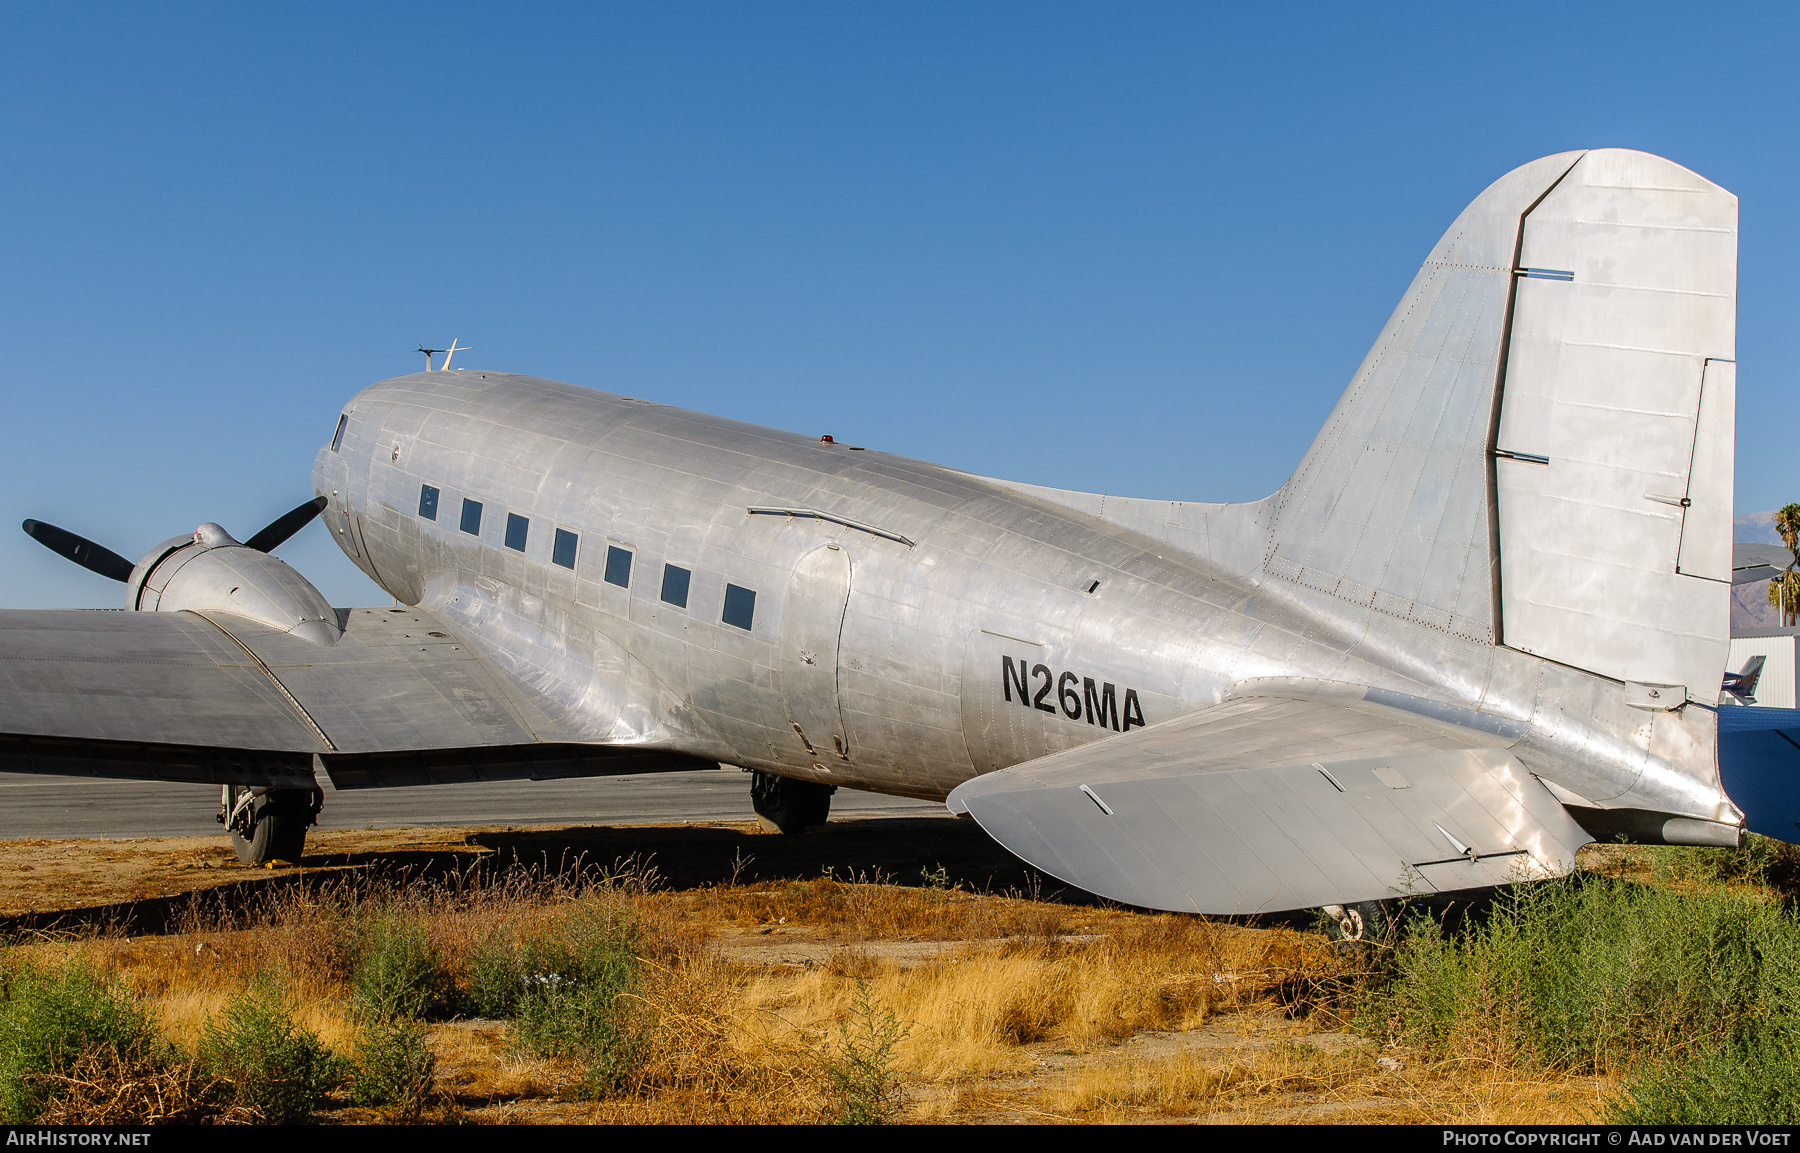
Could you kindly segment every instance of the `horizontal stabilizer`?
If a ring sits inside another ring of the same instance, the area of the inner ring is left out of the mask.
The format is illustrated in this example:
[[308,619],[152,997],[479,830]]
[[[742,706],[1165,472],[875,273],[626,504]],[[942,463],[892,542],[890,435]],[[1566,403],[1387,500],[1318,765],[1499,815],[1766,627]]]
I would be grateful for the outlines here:
[[1142,907],[1215,914],[1252,914],[1489,886],[1567,873],[1579,846],[1591,840],[1543,785],[1496,743],[1447,735],[1443,727],[1409,723],[1391,710],[1368,705],[1268,697],[1232,701],[1144,729],[978,777],[955,790],[948,800],[953,811],[970,813],[998,842],[1039,869],[1103,897]]
[[1745,827],[1752,832],[1790,842],[1800,842],[1800,710],[1762,707],[1732,707],[1719,709],[1719,764],[1721,783],[1733,803],[1745,814]]
[[1761,582],[1779,576],[1794,564],[1794,554],[1778,546],[1754,543],[1734,543],[1732,547],[1732,585]]

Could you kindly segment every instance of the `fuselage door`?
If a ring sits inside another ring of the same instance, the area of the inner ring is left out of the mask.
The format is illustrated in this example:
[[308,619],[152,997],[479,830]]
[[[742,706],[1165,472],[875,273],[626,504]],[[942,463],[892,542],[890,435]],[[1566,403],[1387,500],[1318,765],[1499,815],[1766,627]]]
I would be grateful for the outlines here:
[[367,506],[374,499],[372,485],[373,456],[390,404],[375,404],[366,411],[350,413],[350,426],[343,442],[346,526],[353,550],[352,559],[379,585],[387,587],[378,571],[373,554],[368,547],[365,530]]
[[808,755],[829,766],[850,759],[850,748],[840,708],[838,676],[840,640],[851,584],[851,563],[847,550],[835,542],[804,554],[789,577],[782,614],[779,660],[782,693],[794,739],[808,750]]

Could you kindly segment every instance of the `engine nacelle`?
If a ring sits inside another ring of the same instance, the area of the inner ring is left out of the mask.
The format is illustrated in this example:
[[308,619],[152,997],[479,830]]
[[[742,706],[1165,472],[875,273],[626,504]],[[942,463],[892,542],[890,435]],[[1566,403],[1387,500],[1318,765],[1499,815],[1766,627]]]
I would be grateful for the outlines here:
[[202,524],[191,536],[172,538],[149,552],[133,570],[127,582],[125,608],[142,611],[215,611],[241,616],[320,645],[335,645],[343,635],[336,612],[311,583],[276,556],[240,544],[216,523]]

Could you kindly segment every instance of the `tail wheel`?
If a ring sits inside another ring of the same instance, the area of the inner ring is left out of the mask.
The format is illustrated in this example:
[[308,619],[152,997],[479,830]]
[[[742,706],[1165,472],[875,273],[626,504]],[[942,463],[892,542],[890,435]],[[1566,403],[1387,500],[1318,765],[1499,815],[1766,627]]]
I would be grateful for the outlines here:
[[795,834],[825,825],[828,819],[831,796],[836,790],[835,786],[785,778],[758,770],[752,770],[752,804],[760,824],[767,830],[787,834]]
[[1399,901],[1372,901],[1343,905],[1330,905],[1322,908],[1327,934],[1336,942],[1353,945],[1380,942],[1388,939],[1396,926],[1399,913]]
[[228,786],[226,790],[225,811],[232,846],[241,863],[258,866],[279,860],[297,862],[302,858],[307,827],[314,823],[322,795],[310,790],[269,790],[258,796],[245,788]]

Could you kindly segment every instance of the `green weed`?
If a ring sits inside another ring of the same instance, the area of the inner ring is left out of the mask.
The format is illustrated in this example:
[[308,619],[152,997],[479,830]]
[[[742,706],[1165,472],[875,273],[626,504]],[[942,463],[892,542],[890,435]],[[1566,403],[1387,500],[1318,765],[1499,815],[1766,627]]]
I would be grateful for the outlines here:
[[515,1016],[525,989],[525,964],[521,946],[509,929],[499,929],[474,942],[464,953],[469,985],[466,1000],[469,1010],[477,1016],[494,1019],[506,1019]]
[[377,1023],[366,1025],[359,1035],[353,1058],[354,1068],[350,1080],[351,1097],[356,1104],[367,1107],[392,1105],[399,1106],[401,1120],[418,1120],[435,1084],[436,1058],[425,1043],[423,1031],[414,1023]]
[[865,983],[858,981],[850,1015],[839,1027],[838,1043],[824,1056],[824,1068],[836,1103],[835,1124],[882,1124],[892,1119],[904,1102],[902,1080],[895,1068],[895,1047],[911,1032],[911,1023],[901,1024],[893,1012],[873,997]]
[[61,968],[42,972],[20,967],[0,971],[0,1118],[12,1125],[35,1121],[57,1094],[52,1077],[68,1071],[82,1055],[111,1050],[121,1059],[140,1063],[157,1059],[156,1027],[149,1014],[123,989],[71,963]]
[[293,1002],[273,983],[263,979],[237,997],[204,1027],[199,1047],[199,1063],[208,1072],[232,1083],[236,1104],[274,1125],[309,1121],[326,1094],[342,1082],[346,1071],[342,1060],[331,1053],[316,1035],[296,1020]]
[[453,998],[453,985],[441,955],[420,916],[391,906],[378,910],[369,921],[351,979],[353,1001],[361,1013],[375,1022],[425,1018],[449,1008]]
[[1761,1109],[1755,1102],[1792,1101],[1796,1040],[1800,1040],[1800,922],[1791,910],[1751,892],[1715,889],[1684,892],[1592,876],[1523,887],[1499,898],[1488,916],[1447,937],[1436,924],[1415,917],[1394,953],[1389,974],[1373,987],[1362,1004],[1363,1027],[1464,1060],[1577,1074],[1625,1073],[1632,1079],[1621,1115],[1676,1117],[1703,1114],[1712,1121],[1741,1120],[1735,1109]]
[[632,1014],[640,984],[636,954],[639,926],[624,906],[602,894],[589,894],[536,935],[523,941],[498,933],[481,942],[469,953],[470,1005],[483,1016],[513,1019],[521,1047],[534,1053],[580,1059],[588,1067],[582,1095],[602,1096],[625,1084],[640,1049]]
[[1791,1125],[1800,1114],[1800,1056],[1793,1033],[1759,1034],[1741,1044],[1714,1047],[1649,1064],[1634,1074],[1605,1110],[1605,1121],[1616,1124],[1668,1125],[1737,1124]]

